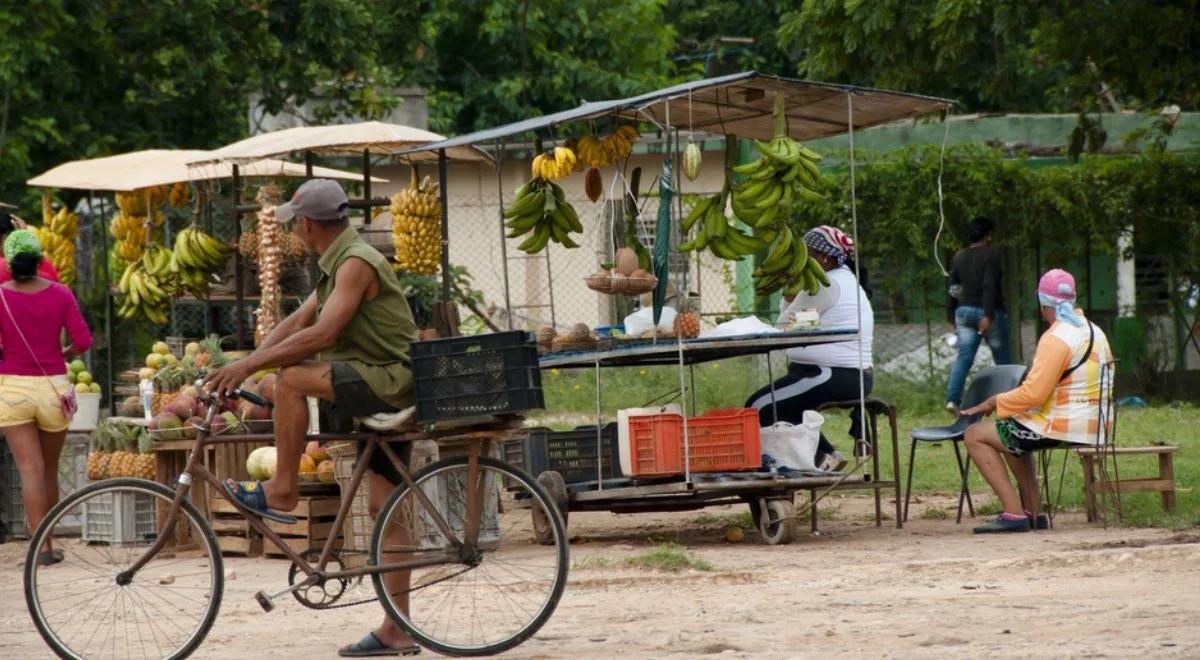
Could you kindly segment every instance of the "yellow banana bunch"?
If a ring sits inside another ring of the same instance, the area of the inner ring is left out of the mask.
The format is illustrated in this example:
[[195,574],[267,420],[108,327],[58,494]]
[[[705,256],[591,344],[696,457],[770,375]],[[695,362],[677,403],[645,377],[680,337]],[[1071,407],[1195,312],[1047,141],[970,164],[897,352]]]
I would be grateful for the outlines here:
[[590,135],[579,138],[575,145],[580,167],[604,167],[625,159],[630,153],[633,145],[640,135],[634,126],[625,124],[617,128],[612,135],[600,139]]
[[562,188],[555,183],[541,178],[534,178],[516,190],[513,204],[504,212],[505,224],[511,231],[507,235],[508,239],[530,234],[517,248],[531,255],[540,252],[552,240],[568,248],[580,247],[571,238],[570,234],[582,232],[583,227],[574,209],[566,200]]
[[171,192],[171,186],[164,185],[150,188],[145,188],[129,192],[117,192],[115,196],[119,210],[131,215],[144,216],[151,210],[159,210],[162,204],[169,196]]
[[232,247],[207,234],[194,224],[177,233],[173,251],[169,251],[168,269],[179,281],[180,288],[185,289],[198,299],[207,296],[212,282],[212,275],[224,266],[226,260],[232,251]]
[[177,209],[185,206],[190,199],[190,186],[185,182],[176,182],[170,189],[167,199],[170,206]]
[[76,249],[75,240],[78,234],[78,217],[64,206],[56,213],[50,212],[48,195],[43,200],[43,226],[39,228],[31,227],[37,236],[42,247],[43,254],[53,265],[59,276],[59,280],[68,286],[74,283],[76,275],[75,264]]
[[390,208],[393,220],[393,244],[395,251],[395,269],[424,274],[435,274],[438,270],[442,248],[441,210],[437,183],[433,183],[427,175],[419,184],[414,169],[410,186],[392,197]]
[[170,268],[171,252],[160,245],[153,245],[148,248],[140,259],[132,262],[126,267],[116,287],[123,297],[117,311],[122,318],[133,319],[142,319],[161,325],[167,322],[166,309],[173,291]]
[[552,152],[537,155],[532,162],[532,173],[534,178],[543,179],[549,181],[562,179],[569,175],[574,169],[577,163],[576,155],[570,148],[563,146],[555,147]]

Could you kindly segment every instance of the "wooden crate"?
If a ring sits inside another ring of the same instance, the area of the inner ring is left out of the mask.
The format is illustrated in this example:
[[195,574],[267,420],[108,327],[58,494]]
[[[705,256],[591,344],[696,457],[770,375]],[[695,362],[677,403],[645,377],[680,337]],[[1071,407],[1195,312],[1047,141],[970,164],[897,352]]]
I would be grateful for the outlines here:
[[[301,497],[296,509],[288,513],[297,518],[297,523],[289,525],[269,520],[265,521],[270,529],[280,535],[285,544],[298,553],[313,548],[321,548],[332,533],[338,537],[335,547],[341,547],[341,530],[335,529],[334,522],[340,503],[340,498],[336,495],[319,496]],[[211,506],[214,519],[236,511],[232,504],[223,499],[212,500]],[[259,538],[263,553],[268,556],[280,557],[287,556],[271,542],[264,542]]]
[[230,513],[213,512],[209,519],[223,555],[232,554],[249,557],[261,556],[263,544],[261,534],[252,528],[245,518],[238,514]]

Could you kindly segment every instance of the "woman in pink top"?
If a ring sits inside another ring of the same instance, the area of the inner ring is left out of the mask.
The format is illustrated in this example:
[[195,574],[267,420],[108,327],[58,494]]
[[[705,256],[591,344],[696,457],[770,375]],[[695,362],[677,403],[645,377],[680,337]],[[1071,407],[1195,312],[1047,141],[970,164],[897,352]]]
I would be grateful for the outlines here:
[[[38,267],[42,260],[41,246],[29,230],[16,230],[5,239],[3,252],[13,274],[13,280],[0,285],[0,337],[5,348],[0,363],[0,427],[9,445],[21,476],[25,512],[31,529],[37,527],[45,515],[58,501],[58,469],[60,456],[70,419],[64,414],[59,396],[69,390],[66,361],[91,348],[92,339],[73,294],[68,288],[38,276]],[[49,547],[49,541],[37,558],[39,563],[45,565],[62,561],[62,552]],[[64,328],[72,343],[65,350],[59,342]]]

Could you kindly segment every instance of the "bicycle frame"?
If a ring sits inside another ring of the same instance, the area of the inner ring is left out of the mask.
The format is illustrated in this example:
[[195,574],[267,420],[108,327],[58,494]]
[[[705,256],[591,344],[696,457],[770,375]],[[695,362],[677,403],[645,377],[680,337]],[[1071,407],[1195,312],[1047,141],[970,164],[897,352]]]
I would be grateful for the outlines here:
[[[306,575],[305,583],[325,579],[349,578],[450,563],[466,563],[478,556],[477,545],[483,512],[483,498],[486,492],[478,462],[479,456],[489,450],[491,440],[499,435],[508,436],[520,432],[519,428],[507,426],[482,430],[436,430],[428,432],[378,432],[343,434],[309,434],[307,440],[347,440],[367,443],[352,475],[348,489],[342,492],[340,505],[332,526],[340,530],[375,450],[382,450],[439,531],[450,543],[453,549],[439,552],[423,551],[415,545],[411,551],[425,556],[401,562],[365,566],[326,573],[325,569],[332,556],[338,534],[331,534],[325,541],[315,566],[308,562],[267,525],[261,517],[228,495],[221,481],[204,466],[201,459],[206,448],[214,445],[274,441],[274,434],[210,435],[211,423],[219,408],[214,401],[202,426],[196,425],[198,435],[175,489],[175,495],[153,545],[128,569],[118,576],[118,580],[129,580],[156,555],[166,547],[174,531],[174,526],[194,479],[199,478],[233,505],[253,529],[274,545]],[[459,439],[468,441],[467,510],[463,532],[465,537],[461,543],[455,536],[449,524],[421,488],[417,487],[407,467],[390,446],[390,442],[410,442],[422,439]]]

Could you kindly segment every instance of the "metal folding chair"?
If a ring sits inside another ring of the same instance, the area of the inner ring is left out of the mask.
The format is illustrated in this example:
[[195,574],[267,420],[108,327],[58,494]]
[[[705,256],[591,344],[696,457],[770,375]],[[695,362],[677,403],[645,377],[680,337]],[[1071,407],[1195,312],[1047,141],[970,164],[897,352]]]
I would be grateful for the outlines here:
[[[910,454],[903,514],[904,521],[908,521],[908,515],[917,442],[952,442],[954,449],[960,477],[960,491],[956,519],[956,523],[961,523],[963,504],[967,503],[970,517],[975,515],[969,489],[970,456],[959,447],[967,428],[980,419],[982,415],[967,416],[960,414],[954,423],[945,426],[917,428],[910,433]],[[992,396],[1016,388],[1024,377],[1027,369],[1024,365],[997,365],[981,369],[965,391],[962,405],[964,409],[977,405]]]

